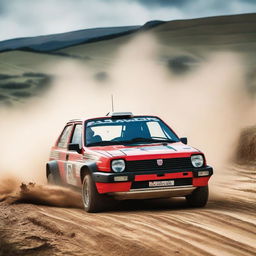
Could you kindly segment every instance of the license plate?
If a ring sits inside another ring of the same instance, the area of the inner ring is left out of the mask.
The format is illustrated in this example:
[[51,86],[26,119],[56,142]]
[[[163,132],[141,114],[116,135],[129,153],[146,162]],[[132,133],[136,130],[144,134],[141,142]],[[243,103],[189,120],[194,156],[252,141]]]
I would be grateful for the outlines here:
[[166,181],[150,181],[149,183],[149,187],[163,187],[170,186],[174,186],[174,180],[170,180]]

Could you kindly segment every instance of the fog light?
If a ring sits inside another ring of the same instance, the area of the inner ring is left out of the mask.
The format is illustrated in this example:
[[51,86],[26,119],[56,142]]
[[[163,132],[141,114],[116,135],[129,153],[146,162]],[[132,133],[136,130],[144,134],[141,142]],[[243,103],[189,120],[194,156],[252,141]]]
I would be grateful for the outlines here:
[[114,181],[128,181],[128,176],[116,176],[115,178],[114,176]]
[[198,174],[198,176],[209,176],[209,171],[199,171]]

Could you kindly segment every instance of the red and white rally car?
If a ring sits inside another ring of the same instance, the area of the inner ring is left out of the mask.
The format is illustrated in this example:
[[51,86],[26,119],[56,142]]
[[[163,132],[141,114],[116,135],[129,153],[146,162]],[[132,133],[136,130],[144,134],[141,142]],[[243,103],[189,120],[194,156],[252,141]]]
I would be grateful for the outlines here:
[[96,212],[106,209],[111,200],[120,199],[143,199],[177,197],[185,197],[189,205],[193,207],[202,207],[206,205],[208,198],[208,181],[213,173],[213,168],[207,165],[204,154],[198,150],[187,145],[187,139],[178,137],[168,125],[156,116],[135,116],[129,112],[117,112],[104,117],[88,119],[72,120],[68,122],[51,150],[50,159],[46,166],[46,173],[49,183],[69,185],[82,188],[82,195],[85,211],[90,212]]

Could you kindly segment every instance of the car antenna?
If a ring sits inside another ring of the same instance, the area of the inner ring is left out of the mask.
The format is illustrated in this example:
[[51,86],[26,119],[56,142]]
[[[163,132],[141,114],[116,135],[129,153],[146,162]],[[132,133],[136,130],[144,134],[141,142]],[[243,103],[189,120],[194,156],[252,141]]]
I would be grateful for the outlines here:
[[111,98],[112,108],[112,112],[114,112],[114,99],[113,94],[111,94]]
[[112,113],[114,112],[114,98],[112,93],[111,95],[111,106],[112,112],[110,112],[107,113],[106,116],[110,116],[111,114]]

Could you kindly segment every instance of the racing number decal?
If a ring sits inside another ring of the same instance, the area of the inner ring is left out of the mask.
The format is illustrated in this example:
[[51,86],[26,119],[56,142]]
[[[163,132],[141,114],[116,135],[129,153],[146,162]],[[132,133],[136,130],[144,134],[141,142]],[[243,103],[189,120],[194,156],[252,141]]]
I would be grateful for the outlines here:
[[76,185],[77,181],[76,183],[76,178],[74,174],[73,167],[74,166],[70,163],[67,163],[66,166],[66,177],[67,183],[74,185]]

